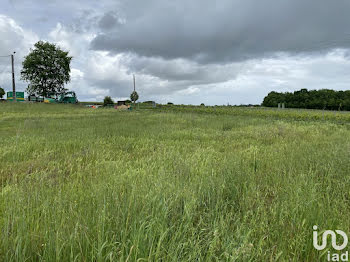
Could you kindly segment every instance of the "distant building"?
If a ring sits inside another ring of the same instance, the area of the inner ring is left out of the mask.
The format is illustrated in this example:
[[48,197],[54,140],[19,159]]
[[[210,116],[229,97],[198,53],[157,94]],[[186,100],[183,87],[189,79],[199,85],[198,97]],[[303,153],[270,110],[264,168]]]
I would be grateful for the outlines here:
[[126,105],[127,103],[127,101],[125,100],[123,101],[117,101],[117,106]]

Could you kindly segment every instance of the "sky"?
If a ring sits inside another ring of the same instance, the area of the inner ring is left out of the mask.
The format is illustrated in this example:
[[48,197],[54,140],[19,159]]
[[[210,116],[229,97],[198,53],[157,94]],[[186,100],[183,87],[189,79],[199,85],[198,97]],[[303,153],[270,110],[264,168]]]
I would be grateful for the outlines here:
[[[66,87],[76,92],[80,101],[102,101],[105,96],[110,96],[115,100],[127,99],[133,90],[133,73],[136,77],[136,86],[141,101],[151,100],[160,103],[223,105],[259,104],[270,91],[289,92],[303,88],[345,90],[350,89],[350,0],[190,0],[118,0],[73,0],[69,1],[49,0],[2,0],[0,11],[0,56],[15,53],[15,66],[17,89],[24,91],[28,84],[19,79],[22,61],[36,42],[40,40],[55,43],[72,56],[71,71],[71,81]],[[0,85],[7,91],[11,90],[11,69],[10,58],[0,57]]]

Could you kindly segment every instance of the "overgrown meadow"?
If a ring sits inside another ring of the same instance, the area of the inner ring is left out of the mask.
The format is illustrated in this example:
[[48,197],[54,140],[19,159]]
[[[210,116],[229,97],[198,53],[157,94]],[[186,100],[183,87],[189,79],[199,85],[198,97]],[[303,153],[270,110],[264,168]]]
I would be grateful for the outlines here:
[[112,109],[90,109],[78,106],[60,105],[1,103],[0,108],[0,177],[1,181],[0,210],[0,261],[319,261],[326,261],[326,253],[315,250],[312,244],[312,227],[317,224],[320,230],[339,229],[350,233],[350,160],[350,113],[287,110],[223,108],[166,107],[151,110],[119,111]]

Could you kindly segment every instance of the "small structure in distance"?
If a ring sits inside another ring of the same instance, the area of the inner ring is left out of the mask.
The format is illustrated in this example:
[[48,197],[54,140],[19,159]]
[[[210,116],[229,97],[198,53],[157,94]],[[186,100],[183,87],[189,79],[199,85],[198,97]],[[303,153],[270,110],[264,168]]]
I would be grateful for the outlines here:
[[120,109],[129,110],[131,109],[130,104],[126,103],[129,101],[123,100],[119,101],[117,101],[117,105],[114,106],[115,109]]

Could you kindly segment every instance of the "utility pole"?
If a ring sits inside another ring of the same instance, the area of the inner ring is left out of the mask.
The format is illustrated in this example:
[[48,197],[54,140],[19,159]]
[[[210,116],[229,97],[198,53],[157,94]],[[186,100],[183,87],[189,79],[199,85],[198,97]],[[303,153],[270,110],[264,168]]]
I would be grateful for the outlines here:
[[133,75],[134,89],[134,93],[136,90],[135,79],[135,75]]
[[14,65],[14,54],[17,52],[13,52],[15,53],[11,54],[12,70],[12,79],[13,95],[13,101],[16,102],[16,95],[15,80]]
[[[135,94],[136,87],[135,80],[135,76],[133,73],[133,79],[134,87],[134,91],[133,93],[135,96],[134,92]],[[136,102],[134,99],[133,103],[134,101],[134,107],[136,108],[135,104],[136,106]]]

